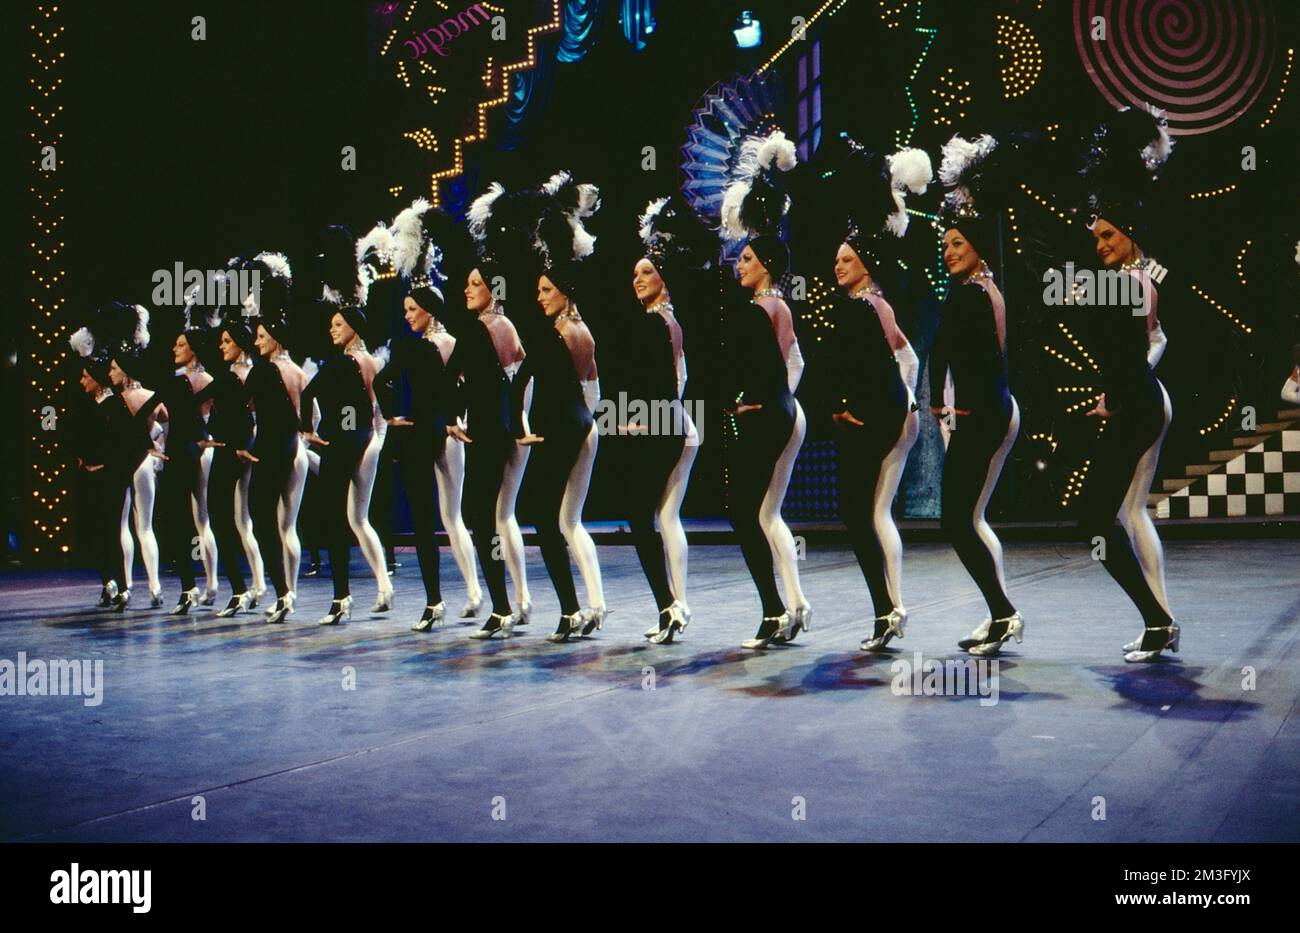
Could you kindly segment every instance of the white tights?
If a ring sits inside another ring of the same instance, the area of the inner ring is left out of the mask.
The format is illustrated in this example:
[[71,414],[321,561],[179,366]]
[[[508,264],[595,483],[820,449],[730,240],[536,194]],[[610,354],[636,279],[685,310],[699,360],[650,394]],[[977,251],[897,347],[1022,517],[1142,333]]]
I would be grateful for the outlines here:
[[790,481],[794,465],[806,434],[806,418],[802,408],[796,400],[795,405],[796,417],[791,437],[774,467],[768,489],[760,506],[759,517],[760,526],[770,545],[775,565],[781,577],[786,603],[794,609],[808,606],[801,587],[797,561],[798,557],[793,536],[781,515],[781,509]]
[[131,587],[134,558],[134,548],[128,523],[128,513],[140,544],[141,558],[146,573],[150,595],[161,593],[161,585],[159,573],[159,548],[153,528],[153,517],[157,478],[156,465],[160,462],[154,456],[146,456],[133,475],[131,487],[127,490],[122,519],[122,538],[126,587]]
[[348,489],[348,521],[363,554],[375,577],[381,597],[392,590],[382,545],[369,520],[369,509],[384,439],[385,431],[376,431],[360,461]]
[[218,558],[216,541],[210,525],[207,500],[207,486],[214,455],[213,448],[205,448],[199,458],[200,476],[197,490],[191,499],[195,527],[199,537],[199,548],[206,579],[206,591],[211,594],[215,594],[218,588],[217,575]]
[[919,436],[919,415],[914,411],[908,411],[899,440],[882,461],[873,499],[872,521],[883,553],[886,585],[893,608],[902,608],[901,581],[903,550],[901,538],[892,513],[892,506],[897,493],[909,452]]
[[277,507],[277,515],[284,552],[283,556],[288,590],[295,593],[301,562],[301,544],[297,529],[297,521],[303,497],[309,464],[306,447],[299,439],[296,455],[286,485]]
[[471,537],[462,517],[461,504],[463,485],[465,474],[465,444],[457,438],[448,437],[442,454],[435,462],[440,516],[449,540],[449,545],[455,561],[466,584],[468,600],[476,604],[482,597],[482,590],[478,580],[476,556]]
[[1148,497],[1155,475],[1161,448],[1172,417],[1172,406],[1164,385],[1160,384],[1164,405],[1164,425],[1159,436],[1140,460],[1117,518],[1129,537],[1144,576],[1158,602],[1172,618],[1166,593],[1163,548],[1147,508]]
[[254,534],[249,505],[249,488],[251,480],[252,463],[245,463],[242,474],[235,488],[235,501],[234,518],[236,529],[240,537],[244,551],[249,563],[252,581],[251,591],[253,595],[258,596],[266,590],[263,559]]
[[560,509],[560,528],[575,558],[584,584],[589,608],[604,609],[605,605],[601,575],[595,544],[582,523],[582,511],[588,494],[591,475],[597,453],[599,432],[593,423],[568,478]]
[[683,411],[687,428],[686,442],[665,488],[657,514],[660,533],[667,557],[670,585],[674,598],[681,602],[686,603],[688,556],[687,540],[680,516],[680,512],[698,450],[699,441],[696,429],[688,414]]
[[531,602],[527,578],[524,543],[516,515],[517,499],[523,480],[530,453],[529,447],[515,443],[505,465],[502,484],[497,501],[495,523],[508,572],[514,584],[517,601],[522,606]]

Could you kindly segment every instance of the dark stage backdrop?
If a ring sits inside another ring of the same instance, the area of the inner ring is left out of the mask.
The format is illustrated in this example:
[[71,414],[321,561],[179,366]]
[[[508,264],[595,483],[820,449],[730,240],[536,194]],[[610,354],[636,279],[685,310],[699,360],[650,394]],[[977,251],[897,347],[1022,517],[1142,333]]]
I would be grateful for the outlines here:
[[[1294,249],[1296,108],[1291,92],[1297,4],[1264,0],[1165,0],[1159,3],[1087,0],[898,0],[750,0],[746,3],[633,0],[521,0],[496,3],[508,29],[499,41],[484,22],[414,56],[406,41],[470,7],[461,3],[221,2],[204,11],[205,39],[193,39],[195,11],[174,2],[99,3],[7,4],[9,60],[20,63],[12,166],[19,179],[33,178],[32,149],[58,127],[60,169],[20,188],[31,203],[10,235],[11,255],[32,257],[33,279],[2,333],[21,352],[5,370],[8,425],[23,444],[6,521],[48,553],[72,542],[67,484],[44,475],[61,461],[34,423],[66,374],[66,335],[79,313],[113,297],[147,302],[154,269],[217,266],[229,256],[273,248],[290,255],[299,296],[318,293],[314,238],[326,223],[347,223],[360,232],[423,195],[456,212],[491,181],[533,185],[561,167],[601,187],[604,204],[588,226],[597,237],[595,307],[584,309],[598,335],[633,305],[629,279],[637,251],[636,219],[648,200],[678,188],[692,114],[716,84],[762,71],[773,114],[811,162],[798,173],[790,228],[795,270],[812,286],[809,300],[797,306],[804,347],[816,350],[821,297],[843,222],[825,192],[819,156],[841,130],[872,146],[917,145],[935,157],[948,135],[1028,129],[1073,139],[1119,102],[1156,97],[1168,105],[1178,141],[1165,175],[1166,203],[1148,248],[1168,270],[1160,311],[1171,344],[1160,369],[1177,411],[1161,469],[1175,472],[1239,427],[1241,406],[1254,403],[1267,421],[1298,330]],[[1056,215],[1072,207],[1069,165],[1036,165],[1023,201],[1004,219],[998,273],[1007,293],[1013,387],[1025,415],[1023,434],[994,502],[994,518],[1062,520],[1065,483],[1080,464],[1078,396],[1059,390],[1078,381],[1057,355],[1072,352],[1041,303],[1042,285],[1014,249],[1035,229],[1082,258],[1091,246],[1079,226]],[[885,288],[924,362],[945,286],[930,215],[940,195],[938,184],[909,204],[918,210]],[[741,297],[725,273],[693,286],[686,308],[693,395],[708,396],[717,361],[711,346],[720,303]],[[813,431],[786,507],[791,518],[832,517],[833,450]],[[908,467],[900,509],[911,517],[934,517],[941,456],[934,425],[927,423]],[[713,406],[685,513],[723,515],[722,420]],[[588,517],[616,517],[620,461],[613,451],[598,458]],[[730,30],[744,8],[765,25],[760,48],[737,49]],[[1091,16],[1101,10],[1112,17],[1106,45],[1090,40]],[[379,294],[373,317],[392,320],[397,297]],[[602,382],[616,386],[618,361],[601,354]],[[796,15],[808,25],[804,38],[790,40]],[[354,147],[355,166],[344,169],[344,147]]]

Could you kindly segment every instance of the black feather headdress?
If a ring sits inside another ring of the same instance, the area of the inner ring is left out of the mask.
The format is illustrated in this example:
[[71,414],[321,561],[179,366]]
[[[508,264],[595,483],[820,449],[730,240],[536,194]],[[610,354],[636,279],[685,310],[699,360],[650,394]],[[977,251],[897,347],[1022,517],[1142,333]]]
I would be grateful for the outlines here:
[[639,219],[639,235],[644,248],[644,257],[650,261],[666,280],[677,271],[704,270],[711,266],[716,250],[716,241],[681,196],[676,194],[651,201]]
[[1145,232],[1141,219],[1155,190],[1158,176],[1172,151],[1173,145],[1163,112],[1152,106],[1117,111],[1094,129],[1081,171],[1087,190],[1087,208],[1092,221],[1102,217],[1137,242]]
[[902,237],[907,232],[909,219],[905,201],[908,193],[923,194],[934,177],[930,157],[922,149],[909,148],[890,154],[872,151],[845,136],[846,148],[841,162],[835,173],[831,192],[835,204],[844,208],[848,217],[848,228],[844,240],[864,262],[873,263],[882,243]]

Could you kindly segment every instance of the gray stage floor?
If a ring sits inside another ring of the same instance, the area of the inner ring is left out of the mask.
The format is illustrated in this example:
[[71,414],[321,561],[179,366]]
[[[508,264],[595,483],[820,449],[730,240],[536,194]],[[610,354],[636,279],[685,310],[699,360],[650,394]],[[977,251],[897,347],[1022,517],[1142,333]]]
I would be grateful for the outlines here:
[[[1168,543],[1169,590],[1183,630],[1182,653],[1155,665],[1124,665],[1119,649],[1141,626],[1113,581],[1078,547],[1010,543],[1007,556],[1011,596],[1027,619],[1026,641],[1002,655],[994,705],[976,696],[912,696],[891,689],[894,660],[964,658],[953,643],[983,618],[982,603],[948,547],[924,544],[909,547],[904,584],[912,621],[892,656],[872,657],[857,650],[869,612],[861,576],[845,548],[814,548],[803,565],[804,587],[815,607],[814,630],[792,646],[755,654],[738,646],[756,627],[759,606],[735,547],[692,547],[692,626],[677,645],[649,647],[640,636],[654,615],[632,548],[601,548],[610,615],[602,632],[577,644],[548,644],[558,610],[536,552],[530,548],[535,621],[512,641],[474,642],[456,620],[428,636],[408,631],[423,602],[412,552],[403,553],[393,617],[368,618],[375,587],[354,564],[359,613],[337,629],[313,624],[328,602],[328,581],[303,581],[299,612],[283,627],[265,625],[260,612],[220,621],[208,609],[182,620],[139,608],[119,617],[87,608],[99,591],[89,574],[10,574],[0,579],[0,659],[103,659],[102,704],[66,696],[0,696],[0,839],[45,841],[454,840],[1295,841],[1300,838],[1300,543],[1282,540]],[[464,592],[445,548],[443,570],[449,607],[460,607]],[[355,689],[344,689],[345,668],[355,671]]]

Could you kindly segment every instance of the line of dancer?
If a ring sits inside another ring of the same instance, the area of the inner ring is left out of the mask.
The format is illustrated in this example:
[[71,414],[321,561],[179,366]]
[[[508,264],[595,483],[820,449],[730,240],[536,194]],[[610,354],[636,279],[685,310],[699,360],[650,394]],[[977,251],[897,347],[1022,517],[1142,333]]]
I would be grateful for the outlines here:
[[[552,643],[591,637],[609,620],[599,554],[582,518],[597,457],[620,455],[620,504],[658,618],[643,635],[653,644],[672,644],[689,626],[687,537],[680,516],[703,435],[690,413],[686,351],[718,334],[712,378],[726,418],[727,512],[760,605],[759,627],[742,647],[760,651],[810,632],[814,608],[801,582],[799,549],[781,511],[808,431],[823,426],[836,444],[838,506],[872,606],[860,649],[879,653],[906,633],[902,540],[892,514],[906,463],[921,431],[918,396],[924,387],[946,448],[941,485],[941,528],[987,606],[988,616],[958,647],[985,658],[1024,638],[1025,621],[1010,598],[1001,545],[985,514],[1020,427],[1020,407],[1009,386],[1007,306],[987,260],[998,249],[997,223],[1015,181],[1017,142],[957,135],[942,147],[938,178],[946,190],[936,225],[950,282],[928,353],[928,379],[880,281],[910,223],[906,198],[925,193],[936,173],[923,150],[876,151],[845,136],[828,200],[847,223],[833,253],[819,257],[838,286],[827,320],[835,338],[805,362],[790,296],[789,179],[798,161],[795,144],[777,130],[744,139],[718,205],[716,234],[679,194],[653,199],[635,223],[642,249],[630,268],[632,300],[612,300],[592,285],[596,239],[586,227],[601,206],[599,189],[562,170],[534,187],[489,186],[460,221],[420,198],[358,239],[344,225],[329,226],[319,237],[320,298],[297,301],[287,257],[269,250],[227,262],[227,283],[251,273],[259,287],[238,299],[191,296],[181,314],[151,317],[167,338],[150,351],[150,311],[117,301],[90,315],[71,340],[81,362],[77,462],[90,495],[84,531],[101,577],[100,607],[127,609],[137,540],[153,607],[163,605],[160,563],[172,563],[182,585],[174,616],[214,603],[220,566],[232,591],[221,618],[251,611],[273,589],[265,621],[279,624],[295,613],[303,548],[298,517],[311,487],[312,546],[327,549],[334,593],[320,624],[335,625],[351,617],[350,558],[354,540],[377,584],[373,615],[396,605],[389,560],[368,515],[381,459],[400,475],[425,595],[411,629],[429,633],[447,623],[438,532],[444,533],[465,590],[462,619],[488,612],[473,639],[509,638],[530,622],[533,604],[520,519],[531,526],[560,612]],[[1180,644],[1166,593],[1161,545],[1144,506],[1173,409],[1153,371],[1166,345],[1144,242],[1147,193],[1172,146],[1158,111],[1119,111],[1094,132],[1085,161],[1091,243],[1101,267],[1128,273],[1142,296],[1142,314],[1121,307],[1075,314],[1069,325],[1087,336],[1100,387],[1090,417],[1099,424],[1078,529],[1142,616],[1144,634],[1124,647],[1125,661],[1151,661]],[[745,301],[712,312],[698,282],[729,257]],[[604,419],[598,358],[636,406]],[[379,288],[398,287],[400,303],[373,300]],[[153,529],[155,503],[162,503],[161,540]],[[617,438],[602,455],[601,434]]]

